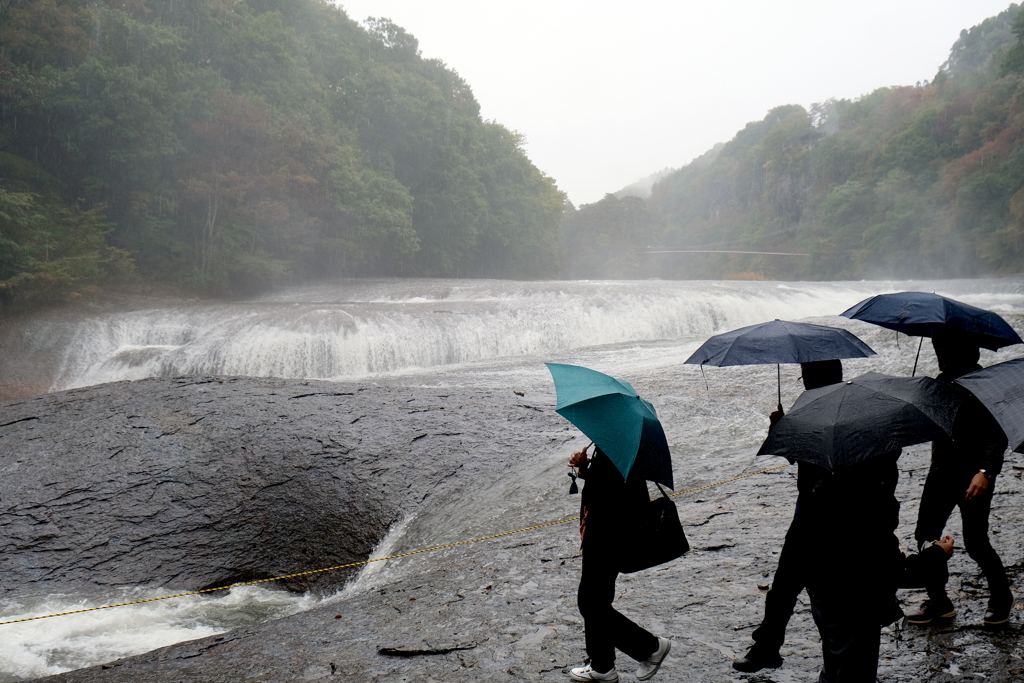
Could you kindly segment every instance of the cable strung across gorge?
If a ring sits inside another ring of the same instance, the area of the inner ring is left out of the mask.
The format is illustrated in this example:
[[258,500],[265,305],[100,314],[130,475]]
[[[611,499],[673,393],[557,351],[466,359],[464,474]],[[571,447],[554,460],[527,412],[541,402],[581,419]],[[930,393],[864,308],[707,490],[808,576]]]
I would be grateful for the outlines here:
[[[477,542],[494,539],[579,520],[579,516],[555,521],[483,537],[378,558],[269,578],[231,584],[219,587],[191,591],[158,597],[81,609],[0,622],[0,626],[23,622],[95,611],[131,605],[140,604],[225,590],[242,586],[253,585],[305,576],[415,555]],[[729,479],[671,494],[669,498],[714,487],[749,477],[779,469],[787,465],[783,464],[778,466],[742,475]]]

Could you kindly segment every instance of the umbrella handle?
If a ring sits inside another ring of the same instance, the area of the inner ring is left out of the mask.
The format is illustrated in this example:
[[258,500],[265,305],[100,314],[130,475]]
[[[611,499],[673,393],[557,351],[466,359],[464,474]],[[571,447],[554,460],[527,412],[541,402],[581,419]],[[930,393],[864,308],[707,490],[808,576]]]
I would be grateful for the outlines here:
[[914,366],[912,372],[912,377],[914,377],[916,373],[916,368],[918,364],[918,361],[923,343],[923,335],[919,343],[919,347],[916,354]]
[[777,376],[778,398],[779,410],[782,410],[781,397],[781,375],[780,364],[777,364]]

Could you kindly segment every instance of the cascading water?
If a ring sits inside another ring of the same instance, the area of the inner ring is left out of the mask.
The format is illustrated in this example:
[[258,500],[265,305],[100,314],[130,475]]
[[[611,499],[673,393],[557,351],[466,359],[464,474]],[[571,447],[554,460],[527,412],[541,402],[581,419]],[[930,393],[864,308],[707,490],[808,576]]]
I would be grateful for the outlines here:
[[522,283],[409,280],[323,286],[293,291],[251,302],[172,307],[99,317],[79,323],[61,352],[62,359],[52,386],[56,390],[142,377],[214,374],[240,376],[333,379],[348,379],[388,373],[437,370],[443,367],[491,359],[563,353],[571,349],[695,337],[772,318],[798,319],[833,313],[860,299],[869,288],[855,285],[787,285],[756,283],[629,282]]
[[[936,282],[780,283],[739,282],[538,282],[402,280],[352,281],[291,290],[250,302],[200,304],[189,302],[69,322],[44,321],[27,328],[17,353],[33,353],[44,347],[60,364],[52,373],[52,390],[155,376],[200,375],[277,376],[291,378],[350,379],[405,375],[395,381],[458,386],[514,386],[532,396],[551,389],[543,361],[577,363],[642,381],[634,383],[657,408],[667,428],[679,482],[700,476],[703,483],[732,475],[748,466],[776,401],[776,367],[708,368],[681,365],[683,360],[711,334],[776,318],[842,326],[853,331],[878,352],[877,357],[845,363],[849,377],[869,369],[909,375],[919,341],[835,315],[873,293],[906,290],[934,291],[1000,313],[1018,330],[1024,329],[1024,280],[1009,279]],[[3,634],[0,650],[0,682],[76,668],[305,609],[321,600],[260,589],[244,589],[223,597],[180,600],[36,622]],[[391,547],[418,548],[511,528],[535,517],[541,489],[535,481],[556,481],[564,498],[564,465],[538,462],[516,479],[456,501],[437,500],[391,532],[376,553],[385,556]],[[66,595],[30,601],[9,599],[0,604],[3,620],[94,605],[98,598]],[[367,566],[362,580],[386,581],[397,572],[415,571],[415,560]],[[799,391],[795,370],[783,368],[783,403],[790,404]],[[985,365],[1024,354],[1024,349],[1011,348],[982,357]],[[934,359],[926,349],[917,374],[935,374]],[[496,507],[501,507],[503,529],[483,529]],[[110,595],[98,602],[122,602],[125,596]]]

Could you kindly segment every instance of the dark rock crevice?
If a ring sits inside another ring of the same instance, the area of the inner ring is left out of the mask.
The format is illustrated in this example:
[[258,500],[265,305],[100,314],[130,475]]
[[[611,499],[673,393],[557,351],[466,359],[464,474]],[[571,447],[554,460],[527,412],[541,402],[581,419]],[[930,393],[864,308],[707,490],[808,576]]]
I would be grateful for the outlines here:
[[[0,537],[10,539],[0,559],[0,592],[36,593],[128,585],[155,585],[175,589],[193,589],[352,563],[366,558],[391,525],[401,517],[404,500],[380,496],[381,486],[396,490],[409,481],[400,467],[364,466],[400,456],[378,437],[368,449],[340,445],[363,441],[351,432],[343,402],[354,393],[327,389],[304,393],[291,390],[307,383],[241,382],[213,378],[125,382],[3,404],[4,426],[0,431]],[[352,570],[282,581],[289,590],[333,591],[345,583]],[[264,410],[270,403],[278,417],[267,425]],[[384,430],[379,419],[365,425],[361,431]]]

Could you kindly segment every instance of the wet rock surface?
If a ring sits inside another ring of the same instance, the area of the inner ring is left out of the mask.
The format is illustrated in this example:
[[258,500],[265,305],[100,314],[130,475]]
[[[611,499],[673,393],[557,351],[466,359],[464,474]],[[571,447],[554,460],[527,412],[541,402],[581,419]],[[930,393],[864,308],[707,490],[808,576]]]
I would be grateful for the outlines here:
[[[318,382],[205,378],[119,382],[0,405],[0,594],[127,585],[153,585],[176,589],[195,589],[345,564],[365,559],[391,525],[430,496],[451,498],[445,491],[477,473],[497,446],[475,437],[479,459],[467,461],[460,441],[473,438],[478,425],[505,421],[504,411],[536,412],[478,395],[447,396],[443,392],[383,389]],[[287,583],[289,589],[334,591],[351,576],[342,571],[299,578]]]
[[[519,476],[509,453],[569,453],[575,446],[559,416],[509,392],[457,389],[206,378],[144,381],[72,391],[0,406],[0,502],[4,506],[0,579],[5,590],[139,582],[193,588],[247,570],[289,571],[330,559],[304,555],[276,538],[297,535],[310,519],[298,513],[281,527],[262,527],[256,515],[225,551],[218,540],[265,491],[296,487],[267,509],[308,508],[349,522],[385,525],[436,500],[456,501],[478,486]],[[305,613],[54,677],[66,681],[158,681],[317,680],[406,681],[497,680],[562,681],[584,658],[583,633],[574,598],[580,569],[575,522],[570,522],[387,561],[396,568],[373,585]],[[616,607],[649,629],[674,641],[672,652],[655,680],[663,681],[810,681],[816,679],[821,651],[805,594],[791,620],[781,669],[739,675],[730,666],[750,645],[795,501],[795,468],[785,467],[674,497],[694,550],[669,565],[618,578]],[[959,551],[950,562],[950,591],[959,615],[947,628],[907,630],[900,643],[883,631],[879,681],[1024,681],[1023,612],[1015,608],[1009,628],[993,633],[980,628],[988,591],[974,561]],[[993,543],[1007,565],[1016,595],[1021,595],[1024,470],[1020,456],[1010,455],[1000,479],[992,510]],[[909,548],[928,459],[927,447],[915,447],[902,456],[900,537]],[[541,500],[536,524],[573,515],[575,499]],[[308,532],[338,556],[364,557],[368,549],[353,542],[327,541],[329,529]],[[238,550],[257,539],[279,545],[251,565],[240,564]],[[205,524],[219,533],[205,535],[198,510],[222,496],[236,496]],[[526,526],[512,513],[480,523],[493,534]],[[630,681],[636,664],[620,653],[617,663],[623,680]],[[127,547],[101,529],[132,528]],[[751,458],[750,473],[781,463]],[[954,513],[947,531],[961,540],[959,515]],[[900,593],[910,606],[923,599],[919,591]],[[187,552],[173,539],[190,538]],[[188,475],[188,486],[170,484]]]

